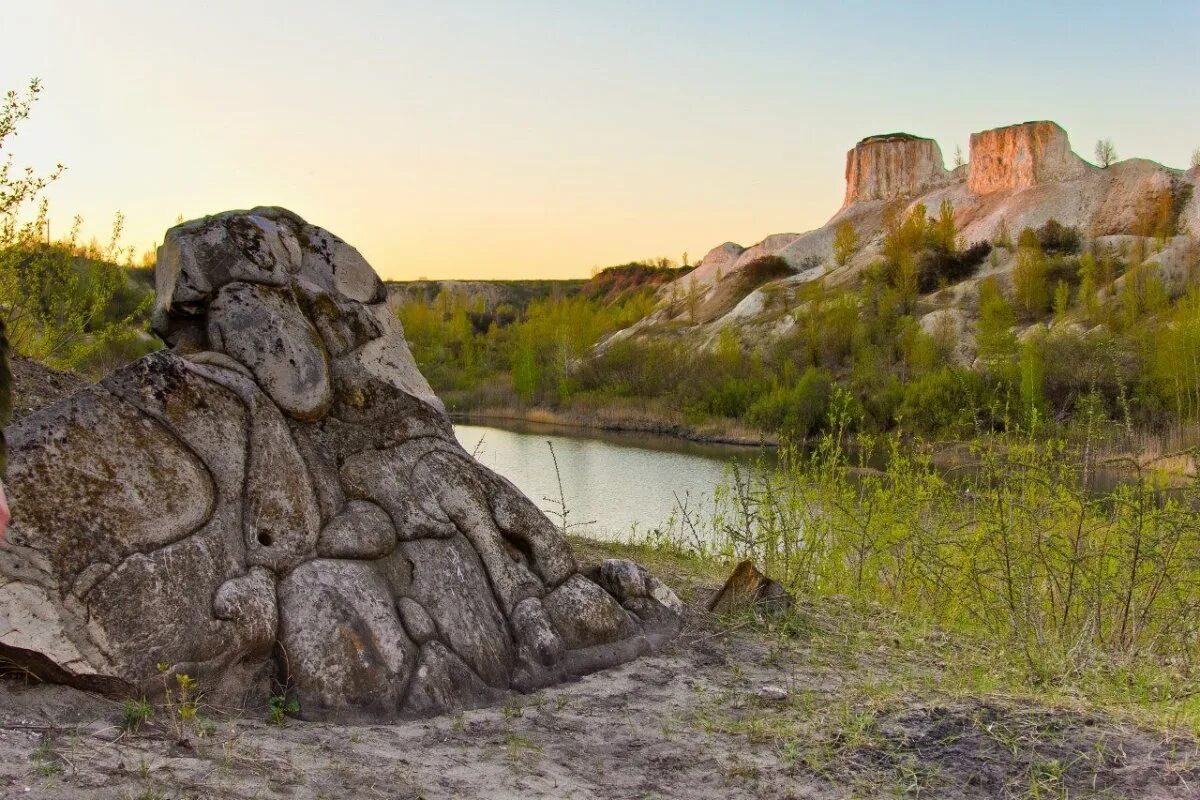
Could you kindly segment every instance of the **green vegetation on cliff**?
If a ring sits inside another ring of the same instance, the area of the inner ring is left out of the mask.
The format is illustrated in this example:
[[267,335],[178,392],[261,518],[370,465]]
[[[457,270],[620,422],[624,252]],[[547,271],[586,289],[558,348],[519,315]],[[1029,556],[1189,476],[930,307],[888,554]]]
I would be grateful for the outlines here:
[[[853,285],[800,284],[788,295],[765,301],[783,333],[769,336],[733,325],[689,326],[669,320],[604,342],[612,332],[633,324],[670,298],[649,288],[596,298],[584,291],[566,292],[529,305],[508,319],[494,314],[484,324],[466,301],[447,290],[432,304],[407,302],[399,310],[418,362],[454,410],[543,407],[562,411],[634,408],[679,425],[741,424],[791,436],[811,436],[827,429],[832,399],[844,398],[853,429],[866,432],[900,431],[940,439],[970,438],[1020,429],[1070,437],[1105,432],[1129,445],[1140,437],[1158,437],[1174,447],[1190,441],[1191,429],[1200,419],[1200,378],[1193,361],[1200,343],[1200,287],[1193,269],[1166,278],[1155,261],[1153,240],[1096,243],[1055,222],[1021,232],[1014,243],[1005,231],[995,242],[965,246],[958,238],[948,203],[931,219],[920,205],[907,217],[890,217],[881,258]],[[1000,259],[1012,265],[1010,275],[998,275]]]

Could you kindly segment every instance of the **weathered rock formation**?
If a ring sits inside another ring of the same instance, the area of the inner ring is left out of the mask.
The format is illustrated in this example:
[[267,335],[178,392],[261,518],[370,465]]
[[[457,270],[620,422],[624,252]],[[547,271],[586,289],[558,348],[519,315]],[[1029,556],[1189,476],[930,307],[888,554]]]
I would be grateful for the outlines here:
[[[1200,170],[1180,171],[1143,159],[1128,159],[1101,170],[1073,153],[1065,130],[1051,121],[1035,121],[978,132],[970,137],[970,163],[946,171],[938,144],[932,140],[902,133],[869,136],[847,153],[845,199],[842,208],[822,227],[803,233],[776,233],[747,248],[729,241],[710,251],[695,270],[660,291],[660,309],[611,338],[615,341],[653,331],[659,324],[682,319],[686,308],[709,304],[723,292],[721,285],[755,259],[770,255],[784,259],[797,272],[754,291],[763,295],[814,279],[848,285],[879,256],[888,213],[907,214],[918,203],[935,214],[943,201],[950,201],[961,238],[967,242],[992,241],[1005,229],[1014,238],[1026,227],[1036,228],[1053,219],[1087,236],[1146,235],[1147,219],[1161,218],[1164,207],[1175,217],[1174,231],[1200,236]],[[745,303],[726,302],[729,311],[714,319],[702,319],[700,344],[712,343],[724,326],[763,324],[757,334],[771,336],[791,328],[748,295]],[[843,221],[853,224],[860,246],[844,266],[833,261],[833,244],[837,228]],[[701,296],[680,304],[678,299],[698,290]],[[679,336],[678,325],[663,330],[670,336]]]
[[711,285],[734,270],[740,258],[747,249],[730,241],[713,248],[707,253],[697,267],[678,281],[676,285]]
[[940,148],[934,140],[902,133],[866,137],[847,153],[846,166],[846,192],[843,207],[862,201],[885,200],[916,196],[951,182],[952,174],[945,169]]
[[1085,176],[1093,169],[1072,151],[1066,131],[1052,121],[1036,121],[992,129],[972,134],[970,138],[968,189],[980,195],[1002,190],[1016,190],[1029,188],[1040,184],[1066,181]]
[[681,607],[669,588],[631,562],[615,561],[587,574],[580,571],[560,531],[509,482],[478,464],[458,445],[440,403],[417,370],[379,278],[354,247],[282,209],[263,208],[205,218],[170,229],[159,254],[154,326],[171,348],[143,359],[52,406],[24,417],[8,430],[14,524],[0,554],[0,655],[43,676],[119,693],[141,693],[164,674],[188,673],[211,702],[258,704],[283,686],[308,718],[389,719],[487,703],[512,691],[527,691],[635,657],[677,632]]

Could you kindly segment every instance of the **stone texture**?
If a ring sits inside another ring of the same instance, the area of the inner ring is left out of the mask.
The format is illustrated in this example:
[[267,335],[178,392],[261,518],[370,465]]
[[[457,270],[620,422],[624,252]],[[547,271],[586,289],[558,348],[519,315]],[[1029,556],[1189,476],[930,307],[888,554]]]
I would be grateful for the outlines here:
[[410,638],[419,645],[435,640],[439,636],[436,624],[425,609],[420,604],[408,597],[401,597],[397,602],[397,609],[400,615],[401,622]]
[[507,696],[509,692],[491,687],[482,682],[461,659],[440,642],[430,641],[421,648],[420,657],[404,706],[404,711],[414,716],[424,716],[471,707],[480,701],[493,702]]
[[491,686],[507,686],[513,663],[513,643],[508,632],[506,619],[490,587],[482,563],[465,538],[460,535],[448,540],[424,539],[401,543],[400,548],[412,566],[412,582],[410,595],[428,611],[445,637],[445,643]]
[[377,504],[362,500],[351,500],[321,531],[317,544],[317,555],[323,558],[375,559],[388,555],[396,544],[396,533],[390,517]]
[[615,599],[596,584],[581,575],[575,575],[544,599],[545,607],[553,624],[569,648],[582,648],[605,644],[630,636],[636,627],[628,614]]
[[846,190],[843,208],[856,202],[879,200],[886,201],[915,196],[951,182],[953,178],[945,168],[940,148],[934,140],[901,133],[866,137],[847,153],[845,174]]
[[679,626],[679,619],[671,609],[648,597],[636,597],[625,600],[622,605],[628,611],[635,615],[636,619],[644,625],[662,629],[677,630]]
[[300,271],[314,283],[332,294],[360,303],[380,303],[386,301],[386,292],[382,282],[367,262],[356,249],[329,232],[312,225],[304,225],[299,234],[303,239],[304,245]]
[[477,705],[633,658],[676,632],[682,609],[675,595],[630,561],[593,572],[611,592],[581,574],[561,532],[508,481],[477,464],[457,443],[444,410],[417,369],[377,276],[354,247],[282,209],[260,208],[188,222],[169,230],[159,253],[154,327],[172,349],[148,356],[59,403],[24,417],[8,430],[13,524],[0,551],[0,655],[42,677],[127,696],[159,687],[159,666],[195,677],[207,703],[262,705],[280,680],[309,719],[385,720]]
[[647,593],[646,585],[639,568],[634,562],[622,559],[605,559],[600,566],[600,585],[613,595],[621,598],[646,597]]
[[1039,184],[1064,181],[1084,176],[1090,171],[1088,165],[1072,152],[1066,131],[1055,123],[1046,121],[1024,123],[973,133],[970,138],[968,189],[977,194],[1029,188]]
[[706,287],[714,285],[733,272],[734,265],[747,249],[733,242],[726,242],[709,251],[702,259],[695,269],[663,289],[664,296],[673,291],[680,296],[685,296],[691,286]]
[[[1157,163],[1144,159],[1127,159],[1097,173],[1097,181],[1103,188],[1088,232],[1093,235],[1150,234],[1142,226],[1147,218],[1153,219],[1156,208],[1163,202],[1172,205],[1190,192],[1194,198],[1194,187],[1187,187],[1186,178],[1165,169]],[[1185,208],[1178,222],[1194,235],[1200,233],[1187,225]]]
[[[12,545],[30,547],[49,556],[46,567],[63,586],[70,586],[86,567],[102,562],[113,565],[133,554],[166,546],[194,532],[211,516],[216,496],[211,474],[195,454],[160,424],[98,386],[92,386],[56,405],[26,417],[8,429],[9,464],[6,482],[15,519],[7,538]],[[44,498],[41,502],[22,502],[27,497]]]
[[536,598],[529,598],[518,604],[512,614],[510,620],[520,652],[521,658],[527,663],[551,667],[566,648],[564,641],[554,628],[542,602]]
[[257,382],[282,411],[299,419],[316,419],[324,414],[333,398],[327,357],[320,337],[286,291],[244,282],[233,282],[221,288],[211,305],[208,316],[209,343],[231,356],[250,370]]
[[645,580],[650,597],[657,601],[662,605],[670,610],[678,617],[682,618],[684,611],[684,605],[674,591],[657,578],[651,575],[646,575]]
[[535,572],[548,587],[558,586],[576,572],[577,564],[565,540],[551,521],[523,494],[508,480],[484,468],[479,475],[487,485],[486,492],[494,520],[501,533],[524,558],[524,562]]
[[398,712],[412,671],[417,649],[403,629],[386,583],[364,561],[322,560],[307,561],[279,583],[281,621],[280,642],[292,689],[305,718],[393,718]]

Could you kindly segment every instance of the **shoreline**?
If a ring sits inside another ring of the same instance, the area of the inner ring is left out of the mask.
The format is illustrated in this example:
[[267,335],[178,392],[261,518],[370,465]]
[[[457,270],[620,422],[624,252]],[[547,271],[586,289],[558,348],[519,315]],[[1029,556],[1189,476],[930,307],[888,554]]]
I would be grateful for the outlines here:
[[509,407],[492,407],[474,410],[447,412],[452,421],[465,423],[520,422],[570,428],[611,432],[652,434],[704,444],[713,444],[755,448],[780,446],[777,438],[764,432],[720,426],[709,429],[655,419],[622,415],[597,415],[578,412],[564,412],[543,408],[522,409]]
[[[496,406],[467,411],[447,412],[452,421],[469,424],[520,423],[615,433],[645,434],[701,444],[754,448],[777,448],[781,445],[777,436],[746,428],[717,424],[710,428],[696,427],[652,417],[623,414],[612,409],[604,409],[602,413],[534,408],[523,409],[506,406]],[[1199,472],[1194,458],[1186,454],[1129,453],[1118,450],[1100,455],[1093,469],[1113,475],[1136,476],[1142,470],[1166,480],[1170,487],[1177,487],[1194,480]],[[964,468],[976,463],[967,451],[970,443],[959,440],[924,444],[928,455],[944,468]]]

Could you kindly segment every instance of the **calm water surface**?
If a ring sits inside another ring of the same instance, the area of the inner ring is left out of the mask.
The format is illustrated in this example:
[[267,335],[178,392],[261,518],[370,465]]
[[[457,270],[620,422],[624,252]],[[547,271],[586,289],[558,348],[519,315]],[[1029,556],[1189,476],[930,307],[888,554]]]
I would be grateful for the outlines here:
[[603,538],[626,538],[633,529],[643,533],[664,523],[676,506],[676,497],[687,500],[690,510],[710,504],[713,490],[722,480],[731,461],[747,464],[772,455],[757,448],[701,444],[664,436],[599,432],[583,429],[521,423],[510,426],[454,425],[459,442],[485,465],[509,479],[543,509],[555,509],[559,494],[549,442],[553,444],[571,523],[590,523],[571,532]]

